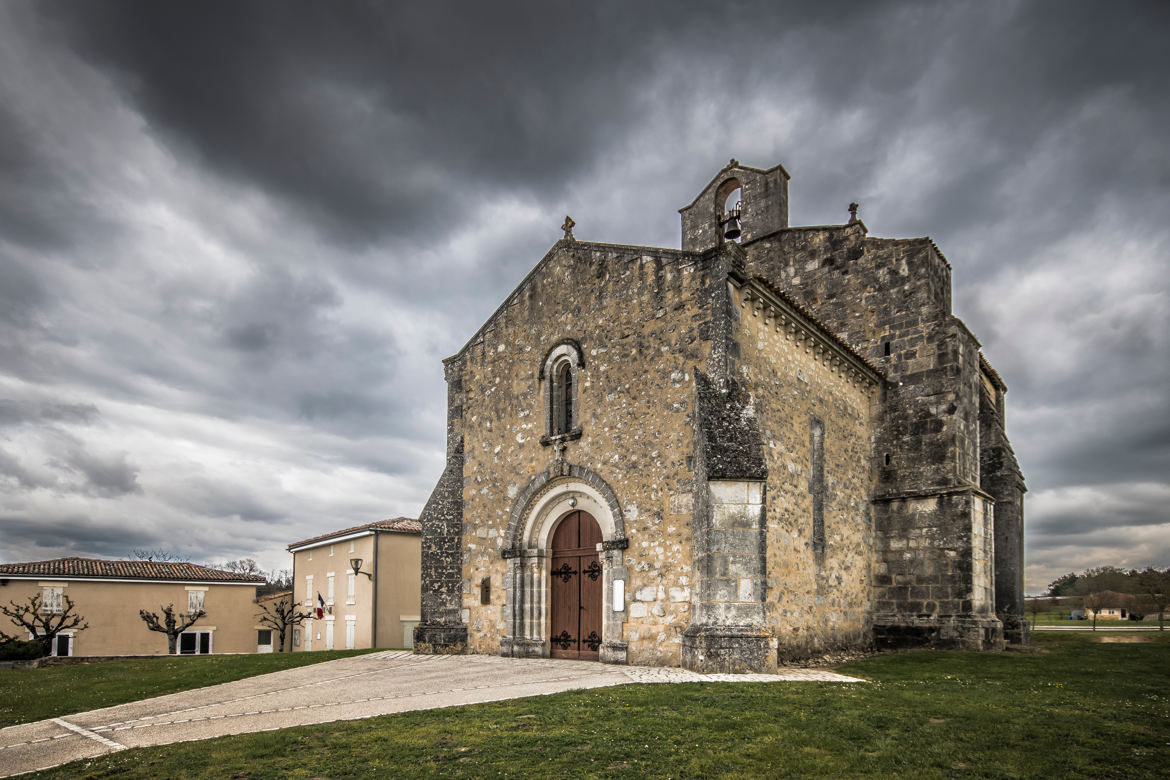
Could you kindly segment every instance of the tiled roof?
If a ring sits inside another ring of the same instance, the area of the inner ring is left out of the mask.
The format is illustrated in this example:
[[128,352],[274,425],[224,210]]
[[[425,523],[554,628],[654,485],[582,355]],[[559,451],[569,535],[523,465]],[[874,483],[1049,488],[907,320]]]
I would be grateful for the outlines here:
[[44,561],[22,563],[0,564],[0,575],[49,577],[71,577],[214,582],[235,582],[264,583],[266,578],[258,575],[246,575],[207,567],[192,563],[133,560],[107,560],[77,557],[68,557]]
[[982,352],[979,355],[980,365],[983,370],[989,375],[992,380],[1001,390],[1006,391],[1006,385],[1000,375],[991,365]]
[[325,541],[329,539],[363,531],[384,531],[419,534],[421,533],[421,523],[416,519],[404,517],[377,521],[302,540],[289,545],[288,549],[299,547],[317,542]]

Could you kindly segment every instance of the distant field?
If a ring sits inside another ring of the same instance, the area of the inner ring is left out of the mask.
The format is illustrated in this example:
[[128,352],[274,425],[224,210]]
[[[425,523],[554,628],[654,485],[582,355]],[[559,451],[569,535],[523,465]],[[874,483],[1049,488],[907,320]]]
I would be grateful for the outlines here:
[[366,650],[303,653],[185,656],[54,666],[37,669],[0,670],[0,727],[44,719],[240,679],[339,658],[371,652]]
[[39,774],[47,778],[207,778],[556,777],[640,777],[729,778],[783,777],[1016,778],[1162,778],[1170,763],[1170,633],[1049,633],[1036,634],[1032,652],[987,653],[919,651],[883,655],[843,666],[840,671],[872,681],[853,684],[818,683],[635,685],[327,724],[123,752]]
[[[1058,625],[1091,625],[1093,620],[1069,620],[1069,607],[1039,612],[1034,622],[1032,612],[1027,612],[1025,617],[1035,625],[1045,626]],[[1142,621],[1123,620],[1102,618],[1098,620],[1098,625],[1125,627],[1149,627],[1158,625],[1158,617],[1157,613],[1146,615]],[[1167,620],[1170,622],[1170,615]]]

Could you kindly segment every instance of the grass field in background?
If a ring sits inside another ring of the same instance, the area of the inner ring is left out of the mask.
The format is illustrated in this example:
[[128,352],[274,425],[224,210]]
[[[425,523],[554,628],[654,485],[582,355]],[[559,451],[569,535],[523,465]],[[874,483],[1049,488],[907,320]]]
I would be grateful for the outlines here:
[[[1059,626],[1092,627],[1092,619],[1080,620],[1069,620],[1070,608],[1064,607],[1039,611],[1035,616],[1029,611],[1025,613],[1025,617],[1034,625],[1041,626]],[[1143,620],[1137,621],[1103,618],[1097,619],[1098,628],[1103,627],[1130,628],[1136,627],[1147,628],[1158,626],[1158,616],[1156,612],[1152,614],[1146,614]]]
[[0,670],[0,727],[65,715],[216,684],[354,655],[370,652],[365,650],[235,655],[178,656],[53,666],[35,669]]
[[1170,757],[1170,633],[1104,634],[1099,633],[1035,634],[1033,652],[988,653],[917,651],[883,655],[842,666],[839,671],[871,680],[858,684],[786,683],[634,685],[297,728],[129,751],[40,773],[45,778],[320,778],[381,777],[846,777],[900,776],[908,778],[1165,777]]

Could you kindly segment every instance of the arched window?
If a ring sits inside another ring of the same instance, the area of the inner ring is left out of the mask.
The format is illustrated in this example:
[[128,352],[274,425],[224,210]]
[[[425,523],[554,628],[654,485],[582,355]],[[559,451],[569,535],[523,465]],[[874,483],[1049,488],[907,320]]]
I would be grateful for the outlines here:
[[574,428],[573,410],[573,374],[571,365],[568,360],[561,360],[554,369],[553,380],[550,384],[552,417],[551,435],[559,435],[566,434]]
[[580,346],[573,340],[564,340],[552,348],[547,355],[541,369],[540,378],[546,382],[545,393],[547,432],[541,442],[548,444],[556,437],[576,438],[581,435],[580,419],[578,406],[579,386],[579,371],[584,365],[583,355]]

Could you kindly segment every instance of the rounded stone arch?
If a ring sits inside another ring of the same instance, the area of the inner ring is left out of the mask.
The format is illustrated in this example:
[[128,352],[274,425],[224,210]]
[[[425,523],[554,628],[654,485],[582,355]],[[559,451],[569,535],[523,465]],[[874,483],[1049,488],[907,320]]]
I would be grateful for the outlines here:
[[[624,520],[620,504],[612,488],[595,472],[583,466],[569,465],[565,475],[547,471],[534,476],[516,498],[511,511],[505,537],[505,551],[519,551],[533,544],[539,549],[546,548],[552,526],[548,524],[550,515],[553,523],[573,508],[585,509],[595,516],[602,529],[603,538],[608,543],[619,543],[626,540]],[[568,507],[567,502],[574,497],[587,499],[596,511],[591,511],[588,506]],[[559,514],[555,513],[563,501],[567,507]]]
[[502,553],[508,564],[505,609],[506,633],[501,642],[501,654],[510,657],[550,657],[549,620],[551,537],[560,520],[573,511],[582,510],[591,514],[600,528],[603,539],[599,553],[603,579],[602,630],[601,661],[611,663],[627,663],[627,643],[621,640],[625,611],[625,571],[622,554],[628,545],[621,507],[613,490],[598,474],[584,467],[569,465],[565,473],[550,471],[536,475],[516,498],[505,534],[505,547]]
[[740,180],[735,177],[729,177],[720,184],[716,190],[713,206],[717,219],[722,223],[723,216],[728,209],[726,207],[727,200],[731,194],[738,190],[742,192],[742,186]]
[[537,379],[543,380],[551,377],[553,366],[563,358],[570,360],[574,369],[584,367],[585,364],[583,350],[579,342],[571,338],[564,338],[554,344],[547,352],[542,362]]

